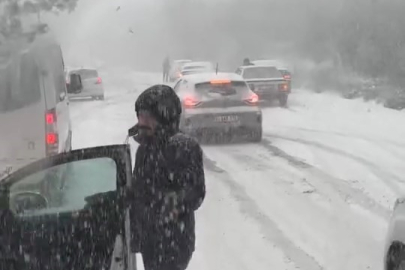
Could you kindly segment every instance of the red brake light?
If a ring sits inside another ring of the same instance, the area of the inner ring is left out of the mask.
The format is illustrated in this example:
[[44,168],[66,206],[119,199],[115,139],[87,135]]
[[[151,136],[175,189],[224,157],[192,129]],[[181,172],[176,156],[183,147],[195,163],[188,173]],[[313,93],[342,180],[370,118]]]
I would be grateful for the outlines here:
[[57,134],[53,133],[48,133],[46,136],[46,143],[49,145],[53,145],[57,143]]
[[183,102],[184,104],[184,106],[189,107],[194,107],[200,104],[201,102],[197,100],[193,97],[186,97]]
[[256,105],[257,104],[259,100],[259,96],[257,94],[253,93],[252,93],[248,99],[246,99],[246,102],[252,105]]
[[55,109],[51,109],[46,112],[45,117],[45,130],[46,132],[45,137],[46,149],[46,153],[48,156],[53,155],[58,153],[59,144],[58,140],[57,125],[57,120],[56,111]]
[[50,113],[46,113],[45,119],[46,117],[46,124],[50,125],[55,123],[56,121],[56,115],[52,112],[48,112]]
[[102,83],[102,79],[99,77],[98,76],[96,84],[101,84]]
[[286,84],[282,84],[279,86],[281,91],[288,91],[288,84],[284,83]]
[[286,75],[283,76],[285,80],[290,80],[291,79],[291,75],[286,74]]

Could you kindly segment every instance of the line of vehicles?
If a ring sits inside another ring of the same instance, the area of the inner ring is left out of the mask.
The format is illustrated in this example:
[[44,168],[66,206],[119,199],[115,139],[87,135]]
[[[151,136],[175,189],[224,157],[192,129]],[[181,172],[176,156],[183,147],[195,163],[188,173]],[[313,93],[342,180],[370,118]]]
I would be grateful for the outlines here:
[[[103,157],[113,161],[117,164],[117,172],[111,172],[119,178],[111,180],[117,183],[117,189],[122,189],[131,174],[131,166],[129,148],[124,145],[108,146],[72,151],[72,127],[69,115],[69,96],[74,97],[78,94],[103,100],[104,92],[101,80],[96,70],[87,68],[65,69],[61,47],[52,36],[46,34],[35,38],[19,37],[0,44],[0,202],[0,212],[3,213],[8,202],[4,202],[5,193],[15,203],[19,204],[19,200],[36,199],[45,209],[53,201],[56,207],[60,202],[55,194],[62,193],[67,166],[57,167],[69,163],[73,169],[77,169],[73,177],[78,177],[77,181],[88,181],[89,176],[86,171],[79,171],[87,166],[75,166],[76,162],[83,160],[96,163]],[[173,88],[182,100],[184,112],[180,124],[184,131],[195,136],[240,133],[257,143],[262,138],[262,113],[259,105],[261,99],[275,98],[285,102],[291,90],[291,74],[286,70],[272,63],[260,61],[252,61],[252,65],[239,67],[234,73],[217,72],[216,67],[208,62],[193,62],[189,60],[180,60],[173,67],[172,77],[176,82]],[[71,268],[74,262],[79,268],[87,258],[83,254],[75,253],[85,249],[95,252],[99,249],[100,254],[91,254],[96,257],[106,250],[98,248],[107,246],[104,240],[105,231],[99,229],[111,224],[127,232],[122,216],[117,224],[117,218],[96,220],[89,208],[75,210],[53,213],[51,208],[46,214],[31,217],[12,212],[15,224],[19,224],[25,228],[24,238],[18,239],[24,254],[33,258],[37,255],[41,257],[40,261],[33,259],[28,262],[23,259],[19,261],[29,263],[41,263],[41,267]],[[391,218],[387,235],[384,262],[384,270],[396,270],[405,269],[405,196],[396,201]],[[0,267],[6,263],[17,263],[4,249],[0,249]],[[72,256],[81,259],[73,261],[66,257],[56,259],[55,253],[64,254],[63,249],[69,247]],[[99,238],[82,237],[90,231],[99,234]],[[128,258],[128,249],[121,251],[122,257],[118,259]],[[0,234],[4,246],[7,246],[5,235]],[[60,239],[51,246],[48,239]],[[6,231],[7,223],[2,223],[2,232]],[[124,269],[128,269],[128,264],[124,262]],[[120,208],[117,215],[125,210]],[[16,192],[10,194],[10,188]],[[13,269],[12,266],[1,269]],[[15,172],[20,166],[24,168]]]
[[175,81],[174,89],[182,101],[183,107],[183,113],[180,125],[182,131],[200,139],[216,140],[231,139],[235,137],[242,137],[253,142],[260,142],[262,138],[262,114],[259,104],[263,101],[278,100],[281,106],[286,106],[291,89],[291,74],[287,69],[280,67],[278,63],[270,60],[260,60],[251,62],[251,64],[238,67],[234,73],[218,72],[218,67],[209,62],[194,62],[190,60],[177,60],[173,62],[170,78]]

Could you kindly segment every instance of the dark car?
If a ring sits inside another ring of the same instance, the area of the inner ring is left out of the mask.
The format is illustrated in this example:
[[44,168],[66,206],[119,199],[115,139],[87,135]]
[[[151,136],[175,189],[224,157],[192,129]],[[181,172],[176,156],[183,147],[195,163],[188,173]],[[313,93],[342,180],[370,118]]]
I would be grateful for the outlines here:
[[281,106],[285,106],[287,104],[288,96],[291,91],[289,82],[277,68],[273,66],[254,66],[242,66],[237,69],[235,73],[242,76],[243,78],[248,84],[251,90],[257,94],[261,100],[266,100],[270,101],[276,99],[278,100]]
[[259,142],[262,137],[262,114],[258,104],[258,96],[250,90],[248,86],[241,76],[230,73],[205,73],[185,76],[176,83],[174,89],[182,101],[183,107],[183,111],[180,126],[183,132],[199,137],[214,137],[232,135],[238,135],[248,137],[249,140]]
[[[11,174],[0,182],[0,219],[1,223],[0,234],[1,243],[0,252],[0,269],[29,269],[33,270],[50,269],[110,269],[110,265],[117,268],[119,263],[123,269],[134,269],[128,246],[129,225],[126,219],[125,208],[125,188],[131,176],[131,160],[129,146],[125,145],[116,145],[77,150],[67,153],[60,154],[37,161]],[[60,177],[64,177],[65,186],[63,200],[57,203],[52,202],[53,198],[45,191],[40,188],[44,181],[56,180]]]

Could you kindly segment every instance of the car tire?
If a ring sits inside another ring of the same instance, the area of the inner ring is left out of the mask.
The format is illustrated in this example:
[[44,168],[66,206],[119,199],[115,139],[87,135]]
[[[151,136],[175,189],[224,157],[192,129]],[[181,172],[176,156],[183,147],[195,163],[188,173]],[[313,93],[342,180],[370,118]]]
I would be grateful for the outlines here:
[[278,99],[279,99],[279,104],[281,107],[285,107],[287,104],[288,99],[288,95],[286,94],[282,94],[284,95],[280,95]]
[[384,269],[393,270],[405,270],[405,246],[401,243],[397,242],[392,244],[389,250],[387,257],[386,268]]

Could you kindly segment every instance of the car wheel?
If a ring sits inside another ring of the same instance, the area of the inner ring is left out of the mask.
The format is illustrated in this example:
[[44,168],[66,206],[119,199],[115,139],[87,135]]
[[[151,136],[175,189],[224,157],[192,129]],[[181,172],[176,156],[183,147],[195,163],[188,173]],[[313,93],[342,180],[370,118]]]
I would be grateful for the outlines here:
[[280,106],[285,107],[287,104],[288,99],[288,95],[286,94],[282,94],[284,95],[279,96],[279,102]]
[[104,100],[105,99],[104,95],[100,96],[97,98],[100,100]]
[[385,269],[390,270],[405,270],[405,247],[402,243],[398,242],[394,242],[391,246],[388,252],[387,257],[386,265]]

